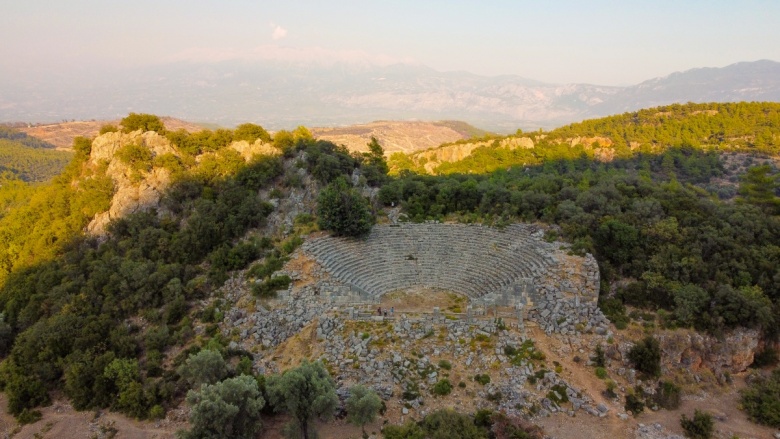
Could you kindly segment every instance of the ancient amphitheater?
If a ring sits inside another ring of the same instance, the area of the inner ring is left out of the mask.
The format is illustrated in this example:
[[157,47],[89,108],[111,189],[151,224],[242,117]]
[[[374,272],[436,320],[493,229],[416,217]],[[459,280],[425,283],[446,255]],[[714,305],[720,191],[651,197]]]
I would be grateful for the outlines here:
[[530,313],[529,317],[549,321],[557,315],[577,313],[578,308],[594,309],[598,294],[598,267],[592,256],[581,257],[568,255],[560,243],[548,243],[543,240],[543,231],[535,225],[516,224],[500,229],[479,225],[427,223],[423,224],[401,223],[403,224],[375,226],[367,239],[354,239],[325,236],[307,240],[302,249],[331,275],[330,281],[320,283],[320,294],[336,303],[347,304],[375,303],[382,295],[415,287],[442,289],[467,296],[471,306],[494,306],[522,308]]

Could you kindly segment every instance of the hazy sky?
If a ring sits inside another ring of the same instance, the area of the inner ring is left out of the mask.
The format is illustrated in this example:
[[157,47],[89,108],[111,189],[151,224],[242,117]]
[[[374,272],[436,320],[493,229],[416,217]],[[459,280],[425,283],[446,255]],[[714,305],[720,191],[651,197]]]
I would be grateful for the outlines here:
[[762,59],[780,60],[780,1],[773,0],[579,1],[472,1],[392,0],[378,1],[148,0],[5,0],[0,17],[0,78],[39,73],[69,74],[81,70],[145,65],[180,60],[210,61],[239,58],[260,59],[337,59],[376,63],[415,62],[440,70],[463,70],[485,75],[513,74],[550,83],[584,82],[608,85],[625,85],[695,67],[721,67],[735,62]]

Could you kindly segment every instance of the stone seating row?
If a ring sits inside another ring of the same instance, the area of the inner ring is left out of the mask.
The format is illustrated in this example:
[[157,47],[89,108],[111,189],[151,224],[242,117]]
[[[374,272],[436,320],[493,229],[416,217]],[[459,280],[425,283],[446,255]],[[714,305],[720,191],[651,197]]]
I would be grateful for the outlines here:
[[498,291],[523,278],[532,278],[542,272],[555,260],[544,253],[543,243],[529,235],[536,229],[521,225],[509,226],[505,232],[487,227],[464,225],[422,224],[397,227],[377,226],[366,240],[359,240],[325,237],[309,241],[304,246],[304,250],[310,254],[335,278],[358,287],[368,294],[377,296],[392,291],[418,285],[450,289],[475,297]]

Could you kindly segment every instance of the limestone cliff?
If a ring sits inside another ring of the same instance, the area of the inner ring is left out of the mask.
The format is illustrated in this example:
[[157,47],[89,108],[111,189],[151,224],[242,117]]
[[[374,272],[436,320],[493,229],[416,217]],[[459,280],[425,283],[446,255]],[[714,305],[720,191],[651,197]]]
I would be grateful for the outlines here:
[[[116,157],[117,151],[122,147],[133,144],[149,149],[153,158],[165,154],[181,155],[178,149],[165,137],[155,132],[143,132],[139,130],[132,133],[112,132],[101,135],[94,139],[87,166],[95,168],[105,166],[107,175],[114,180],[115,190],[109,210],[96,215],[87,227],[87,232],[94,235],[103,235],[107,224],[112,220],[136,212],[158,207],[160,199],[171,182],[170,170],[156,166],[147,172],[134,170]],[[234,142],[228,146],[238,152],[246,162],[256,155],[277,155],[281,152],[269,144],[265,144],[259,140],[251,144],[246,141]],[[200,162],[206,154],[196,157],[196,162]]]
[[512,149],[520,148],[529,149],[534,148],[534,143],[532,139],[528,137],[509,137],[496,141],[486,141],[463,143],[457,143],[423,151],[410,155],[411,159],[418,163],[424,163],[425,170],[429,173],[433,173],[434,169],[442,163],[446,163],[459,161],[471,155],[478,148],[491,146]]
[[132,170],[124,163],[115,156],[116,152],[126,145],[135,144],[149,149],[154,157],[168,153],[178,154],[176,148],[164,137],[155,132],[147,132],[143,133],[139,130],[131,133],[112,132],[101,135],[93,141],[88,165],[96,167],[107,164],[106,172],[115,182],[115,192],[108,211],[96,215],[87,227],[88,233],[96,235],[104,235],[106,225],[113,219],[119,218],[132,213],[157,206],[163,191],[167,188],[170,182],[170,175],[168,169],[158,168],[153,168],[150,172],[142,174],[142,179],[136,183],[132,177]]

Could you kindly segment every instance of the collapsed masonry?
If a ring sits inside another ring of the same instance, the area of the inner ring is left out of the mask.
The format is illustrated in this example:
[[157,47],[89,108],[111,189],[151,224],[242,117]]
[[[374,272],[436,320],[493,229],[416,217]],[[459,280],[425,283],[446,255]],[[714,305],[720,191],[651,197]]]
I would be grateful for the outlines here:
[[353,239],[325,236],[307,240],[302,249],[317,261],[331,276],[330,281],[320,281],[319,296],[344,306],[377,303],[382,295],[415,287],[443,289],[468,296],[471,307],[512,307],[527,318],[538,322],[545,331],[565,334],[603,328],[606,321],[596,307],[599,287],[598,264],[590,254],[583,257],[569,255],[559,242],[550,243],[543,240],[544,231],[536,225],[516,224],[500,229],[479,225],[428,223],[423,224],[402,223],[397,225],[376,225],[366,239]]

